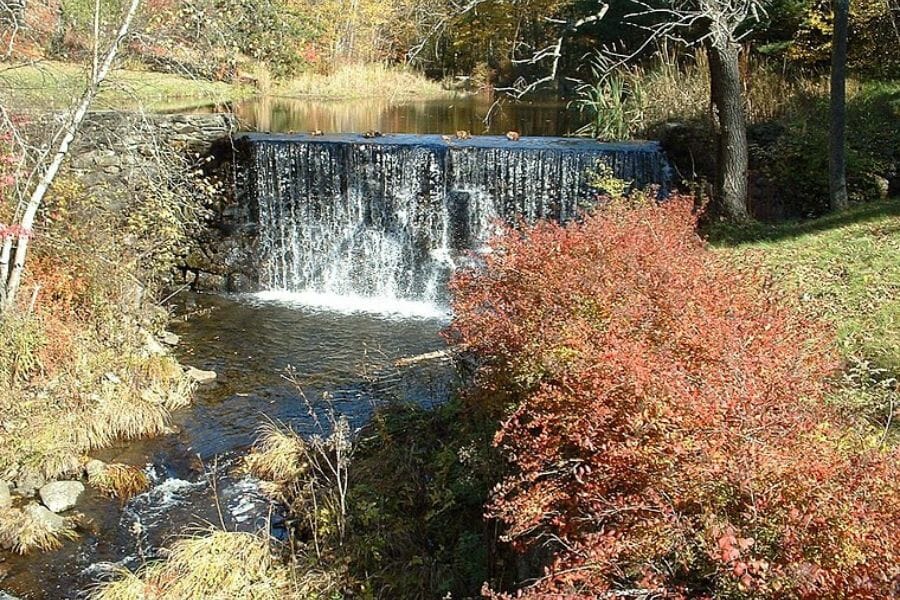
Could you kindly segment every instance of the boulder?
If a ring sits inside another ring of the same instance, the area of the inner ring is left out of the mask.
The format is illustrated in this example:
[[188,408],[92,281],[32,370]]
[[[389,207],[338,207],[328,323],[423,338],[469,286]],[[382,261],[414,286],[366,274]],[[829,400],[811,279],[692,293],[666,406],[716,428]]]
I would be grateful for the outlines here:
[[227,280],[225,276],[206,272],[200,271],[197,276],[194,282],[194,288],[201,291],[216,292],[226,291],[227,285]]
[[159,341],[168,346],[177,346],[180,342],[180,337],[172,332],[164,331],[160,336]]
[[189,379],[199,384],[204,384],[211,383],[216,380],[217,376],[216,372],[207,370],[203,370],[192,367],[187,367],[185,373]]
[[233,273],[228,276],[228,291],[235,293],[241,293],[253,291],[254,287],[252,280],[246,275],[242,273]]
[[46,529],[52,532],[59,532],[66,528],[66,519],[52,512],[43,506],[36,503],[31,503],[23,509],[27,515],[32,519],[46,526]]
[[163,355],[167,353],[166,348],[148,331],[142,329],[142,334],[144,338],[143,350],[146,355],[150,356],[159,355]]
[[55,513],[63,512],[75,506],[80,496],[84,491],[85,487],[80,481],[56,481],[47,484],[39,489],[39,495],[44,505],[50,510]]
[[90,479],[98,476],[105,470],[107,465],[102,461],[95,459],[90,459],[85,465],[84,469],[86,476]]
[[873,186],[879,199],[885,199],[889,196],[890,190],[890,181],[886,178],[876,174],[872,175]]
[[0,479],[0,509],[4,509],[8,508],[12,505],[12,501],[9,483]]

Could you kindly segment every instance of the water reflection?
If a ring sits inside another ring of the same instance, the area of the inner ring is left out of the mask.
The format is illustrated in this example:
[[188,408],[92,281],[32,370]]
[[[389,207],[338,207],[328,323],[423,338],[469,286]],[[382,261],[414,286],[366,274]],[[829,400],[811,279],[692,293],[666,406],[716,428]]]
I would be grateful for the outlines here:
[[305,132],[320,130],[327,133],[356,132],[375,130],[387,133],[452,133],[463,129],[478,134],[501,134],[514,129],[524,135],[565,135],[573,133],[584,124],[584,117],[565,103],[555,100],[540,100],[517,102],[508,99],[498,100],[486,95],[470,95],[442,99],[399,101],[378,98],[349,101],[326,101],[265,96],[238,103],[233,108],[246,130],[278,132]]

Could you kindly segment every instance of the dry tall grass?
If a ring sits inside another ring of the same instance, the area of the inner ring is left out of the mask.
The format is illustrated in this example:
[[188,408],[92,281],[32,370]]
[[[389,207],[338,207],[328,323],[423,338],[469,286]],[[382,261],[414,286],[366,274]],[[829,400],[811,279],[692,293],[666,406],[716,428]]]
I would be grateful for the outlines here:
[[251,451],[245,458],[245,466],[249,473],[262,480],[280,484],[287,484],[294,482],[309,470],[306,444],[298,435],[288,428],[279,426],[273,423],[268,423],[261,427],[259,437]]
[[70,525],[68,520],[62,529],[57,529],[38,517],[34,511],[35,505],[23,509],[11,508],[0,510],[0,547],[10,549],[19,554],[26,554],[34,550],[48,551],[57,549],[61,546],[64,539],[75,539],[76,535],[75,531]]
[[332,74],[303,73],[291,79],[274,85],[273,94],[280,96],[295,97],[310,97],[326,99],[347,99],[377,97],[383,99],[422,98],[447,96],[451,94],[439,84],[413,71],[396,67],[389,67],[380,63],[370,64],[351,64],[338,67]]
[[108,495],[117,498],[123,503],[132,497],[147,490],[150,485],[149,477],[140,469],[131,465],[119,464],[109,464],[96,471],[89,474],[89,483]]
[[[634,71],[632,77],[635,84],[642,87],[645,100],[645,122],[652,123],[675,119],[701,118],[710,113],[710,90],[709,59],[705,50],[697,50],[694,54],[679,61],[674,54],[664,49],[654,64]],[[792,108],[798,97],[827,92],[827,80],[820,77],[802,78],[787,74],[776,65],[763,59],[751,58],[743,63],[744,79],[744,90],[748,119],[751,123],[769,120],[783,115]]]
[[[612,78],[605,78],[592,85],[583,88],[577,104],[584,109],[595,113],[597,122],[586,129],[609,129],[610,109],[602,100],[616,93],[619,108],[627,118],[617,128],[627,130],[631,136],[642,135],[654,125],[671,121],[686,121],[707,119],[711,116],[709,60],[706,50],[700,49],[687,56],[680,56],[663,46],[654,60],[648,64],[623,69]],[[748,123],[763,122],[787,116],[798,110],[811,98],[820,97],[828,93],[828,79],[819,75],[802,77],[784,71],[782,67],[770,61],[753,57],[742,64],[745,99]],[[851,92],[857,85],[851,83]]]
[[[118,441],[167,433],[171,410],[187,405],[191,396],[191,384],[172,357],[141,357],[139,344],[125,345],[115,353],[92,340],[78,337],[75,342],[79,357],[64,367],[46,386],[37,387],[0,382],[0,414],[13,429],[14,435],[0,436],[0,477],[14,478],[17,472],[36,471],[48,479],[79,471],[86,453]],[[0,321],[0,339],[10,333]],[[160,364],[166,364],[167,375],[157,370]]]
[[92,596],[92,600],[179,600],[193,599],[230,600],[236,599],[281,600],[340,597],[341,584],[339,579],[326,572],[313,570],[295,572],[282,561],[271,548],[269,539],[260,534],[212,530],[177,542],[171,547],[165,560],[149,564],[135,574],[123,569],[116,569],[119,579],[99,586]]

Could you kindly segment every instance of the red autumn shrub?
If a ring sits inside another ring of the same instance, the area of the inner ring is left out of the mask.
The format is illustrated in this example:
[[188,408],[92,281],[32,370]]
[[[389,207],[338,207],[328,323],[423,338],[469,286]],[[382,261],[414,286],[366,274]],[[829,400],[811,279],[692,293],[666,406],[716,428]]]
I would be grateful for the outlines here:
[[697,236],[690,198],[675,198],[664,204],[617,201],[567,228],[550,222],[506,232],[493,241],[484,268],[460,273],[453,283],[455,318],[447,335],[483,359],[478,385],[517,393],[495,440],[510,460],[510,475],[496,486],[487,513],[507,526],[506,535],[519,550],[540,548],[538,555],[549,555],[545,576],[521,591],[525,597],[595,598],[623,590],[656,590],[656,597],[773,598],[888,598],[897,593],[900,580],[900,471],[897,451],[888,452],[846,428],[822,402],[837,363],[828,329],[791,308],[759,271],[738,271],[706,248]]

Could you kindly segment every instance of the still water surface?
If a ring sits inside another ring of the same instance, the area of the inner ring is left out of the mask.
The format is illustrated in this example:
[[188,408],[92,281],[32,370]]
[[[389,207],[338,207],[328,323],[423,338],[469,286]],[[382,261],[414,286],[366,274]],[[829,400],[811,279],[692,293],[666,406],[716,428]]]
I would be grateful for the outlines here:
[[303,133],[318,130],[328,133],[346,133],[359,132],[452,134],[463,129],[474,134],[503,134],[512,130],[528,136],[536,135],[555,136],[573,134],[585,123],[585,116],[564,102],[556,100],[537,100],[520,102],[483,95],[469,95],[434,100],[396,101],[381,99],[325,102],[310,100],[273,97],[261,97],[236,104],[233,109],[240,119],[244,129],[253,131],[290,132]]

